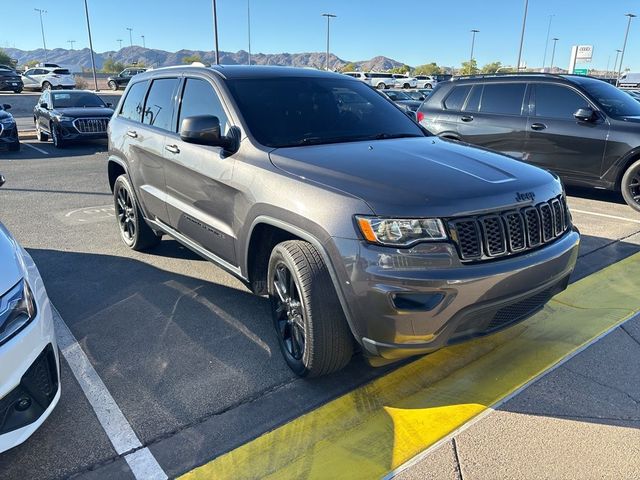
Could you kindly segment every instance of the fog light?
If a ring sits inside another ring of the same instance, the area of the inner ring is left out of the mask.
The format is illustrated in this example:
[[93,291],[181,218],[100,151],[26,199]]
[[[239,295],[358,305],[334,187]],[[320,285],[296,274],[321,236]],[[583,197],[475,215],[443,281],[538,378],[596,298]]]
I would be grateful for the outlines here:
[[428,311],[432,310],[441,303],[445,296],[443,293],[397,293],[392,296],[392,301],[397,310],[422,311]]
[[16,402],[15,406],[16,410],[21,411],[19,412],[25,411],[31,407],[31,399],[28,397],[22,397]]

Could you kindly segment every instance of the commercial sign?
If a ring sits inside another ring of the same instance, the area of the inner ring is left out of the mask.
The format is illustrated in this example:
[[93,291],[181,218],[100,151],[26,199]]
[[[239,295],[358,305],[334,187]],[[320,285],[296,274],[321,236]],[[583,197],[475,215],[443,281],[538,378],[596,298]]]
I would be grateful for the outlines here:
[[589,62],[592,60],[593,52],[593,45],[578,45],[576,55],[576,61]]
[[573,73],[577,75],[587,75],[588,73],[588,69],[584,68],[574,68]]

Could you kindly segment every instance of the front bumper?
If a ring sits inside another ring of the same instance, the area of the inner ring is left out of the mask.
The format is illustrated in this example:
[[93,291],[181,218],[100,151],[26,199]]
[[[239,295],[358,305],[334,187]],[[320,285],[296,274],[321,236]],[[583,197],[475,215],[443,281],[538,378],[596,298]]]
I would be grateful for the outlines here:
[[19,141],[17,125],[14,122],[11,126],[7,126],[3,124],[0,124],[0,144],[9,143],[9,144],[16,143]]
[[12,80],[6,80],[2,79],[4,80],[0,80],[0,91],[15,91],[22,90],[23,88],[23,83],[21,79]]
[[76,127],[73,122],[65,121],[63,122],[58,122],[59,131],[63,140],[68,141],[79,141],[88,140],[103,139],[107,139],[107,131],[96,132],[90,133],[81,133]]
[[343,296],[347,305],[351,329],[367,354],[393,360],[433,351],[445,346],[468,338],[492,333],[527,318],[540,309],[554,295],[565,289],[578,257],[579,235],[576,230],[569,230],[566,234],[544,247],[514,257],[474,264],[461,264],[454,246],[447,243],[429,244],[423,243],[409,249],[394,249],[370,245],[357,240],[334,239],[336,247],[342,257],[344,270],[339,272]]
[[54,409],[60,398],[60,369],[57,345],[54,332],[52,308],[41,278],[31,258],[23,250],[23,256],[27,269],[26,279],[33,291],[37,307],[37,315],[21,332],[0,347],[0,453],[23,443],[40,427]]

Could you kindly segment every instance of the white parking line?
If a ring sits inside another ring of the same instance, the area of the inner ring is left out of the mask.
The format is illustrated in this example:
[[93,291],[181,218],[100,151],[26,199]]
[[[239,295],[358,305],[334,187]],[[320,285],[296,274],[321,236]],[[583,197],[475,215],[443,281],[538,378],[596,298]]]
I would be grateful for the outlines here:
[[148,448],[141,448],[142,444],[84,352],[56,309],[52,305],[55,327],[60,350],[65,358],[114,448],[119,455],[123,455],[134,475],[138,479],[164,480],[168,478],[166,474]]
[[571,213],[572,212],[602,217],[607,218],[640,224],[640,220],[617,216],[606,214],[600,213],[581,210],[573,208],[570,208]]
[[48,155],[50,154],[48,152],[33,145],[29,143],[22,143],[20,144],[31,148],[43,154]]

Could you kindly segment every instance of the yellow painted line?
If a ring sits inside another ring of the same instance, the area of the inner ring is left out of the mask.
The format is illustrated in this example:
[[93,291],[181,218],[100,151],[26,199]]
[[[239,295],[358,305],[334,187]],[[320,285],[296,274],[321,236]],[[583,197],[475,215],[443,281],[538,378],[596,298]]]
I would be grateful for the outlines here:
[[550,368],[562,359],[640,310],[640,253],[575,283],[552,300],[544,310],[525,322],[494,335],[444,349],[421,358],[292,421],[184,475],[182,479],[304,479],[329,478],[362,479],[379,478],[411,459]]

